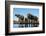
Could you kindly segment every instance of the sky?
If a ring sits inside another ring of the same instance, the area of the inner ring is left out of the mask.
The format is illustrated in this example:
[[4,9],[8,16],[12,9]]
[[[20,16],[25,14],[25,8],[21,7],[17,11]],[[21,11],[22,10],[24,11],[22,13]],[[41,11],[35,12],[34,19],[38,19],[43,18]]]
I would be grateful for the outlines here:
[[13,19],[14,19],[18,18],[14,15],[16,14],[19,14],[25,16],[29,13],[35,16],[39,16],[39,9],[31,8],[13,8]]

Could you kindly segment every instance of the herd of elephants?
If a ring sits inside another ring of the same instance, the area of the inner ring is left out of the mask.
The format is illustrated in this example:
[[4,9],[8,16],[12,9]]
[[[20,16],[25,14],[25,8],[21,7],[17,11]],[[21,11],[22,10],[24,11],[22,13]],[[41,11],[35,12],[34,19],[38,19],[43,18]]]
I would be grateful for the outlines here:
[[28,12],[27,17],[23,17],[25,16],[19,14],[15,14],[16,17],[20,19],[18,21],[14,21],[14,24],[19,24],[19,27],[25,27],[23,26],[24,24],[26,28],[27,27],[29,26],[29,28],[31,24],[31,27],[38,27],[39,25],[39,19],[38,21],[39,18],[38,17],[33,15],[29,13]]

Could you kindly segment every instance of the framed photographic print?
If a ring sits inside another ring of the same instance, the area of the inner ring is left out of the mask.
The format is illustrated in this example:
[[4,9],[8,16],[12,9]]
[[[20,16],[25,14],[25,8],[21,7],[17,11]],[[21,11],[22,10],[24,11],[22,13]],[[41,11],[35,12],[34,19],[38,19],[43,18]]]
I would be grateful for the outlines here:
[[5,1],[5,24],[6,28],[5,32],[6,30],[6,35],[10,35],[23,34],[31,34],[40,33],[44,33],[45,31],[45,3],[35,2],[26,2],[14,1]]

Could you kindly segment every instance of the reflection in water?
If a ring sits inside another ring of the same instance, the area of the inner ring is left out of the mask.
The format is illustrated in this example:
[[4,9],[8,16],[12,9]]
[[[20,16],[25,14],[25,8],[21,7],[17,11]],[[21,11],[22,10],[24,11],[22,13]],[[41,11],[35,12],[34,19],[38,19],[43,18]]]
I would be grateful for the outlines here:
[[25,28],[23,27],[27,28],[25,27],[31,27],[31,24],[15,24],[14,23],[13,28]]
[[33,24],[15,24],[14,23],[13,28],[27,28],[34,27],[38,27],[40,25],[36,24],[32,25]]

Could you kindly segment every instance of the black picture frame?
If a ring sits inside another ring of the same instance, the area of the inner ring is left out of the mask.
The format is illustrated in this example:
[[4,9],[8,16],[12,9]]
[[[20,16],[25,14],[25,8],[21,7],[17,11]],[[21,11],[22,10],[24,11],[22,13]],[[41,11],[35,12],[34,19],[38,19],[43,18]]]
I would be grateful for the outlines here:
[[[36,34],[41,33],[45,33],[45,3],[37,2],[26,2],[22,1],[24,2],[20,1],[5,1],[5,35],[18,35],[22,34],[20,35],[25,34]],[[43,16],[42,14],[43,18],[42,16],[43,21],[42,19],[43,24],[43,28],[42,26],[43,30],[41,31],[35,31],[27,32],[23,32],[13,33],[9,33],[9,25],[10,27],[9,22],[9,16],[10,18],[9,13],[10,9],[9,11],[9,5],[12,4],[19,3],[17,2],[22,3],[33,4],[38,5],[42,5],[42,12]]]

